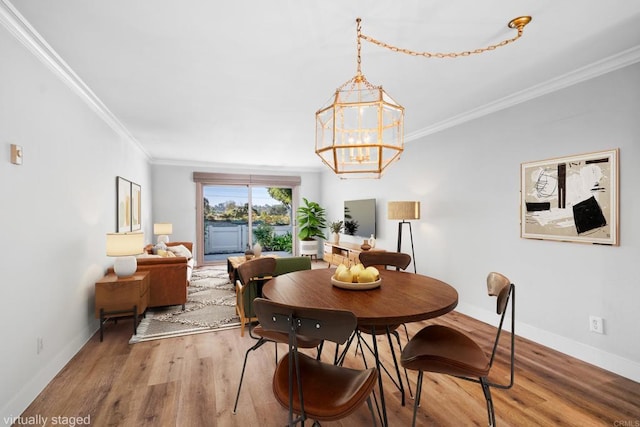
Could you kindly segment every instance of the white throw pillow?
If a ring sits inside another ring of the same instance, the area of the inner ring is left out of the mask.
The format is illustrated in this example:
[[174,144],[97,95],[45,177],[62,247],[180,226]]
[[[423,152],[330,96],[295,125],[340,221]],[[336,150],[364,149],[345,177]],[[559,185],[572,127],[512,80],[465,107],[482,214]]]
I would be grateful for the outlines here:
[[185,257],[188,259],[192,258],[192,252],[183,245],[178,245],[174,246],[168,246],[167,249],[172,252],[181,257]]

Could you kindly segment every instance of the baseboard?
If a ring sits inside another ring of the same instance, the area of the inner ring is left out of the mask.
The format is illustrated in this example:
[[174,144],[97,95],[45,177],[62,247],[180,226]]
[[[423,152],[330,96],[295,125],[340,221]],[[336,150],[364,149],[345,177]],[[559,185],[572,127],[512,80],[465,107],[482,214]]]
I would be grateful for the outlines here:
[[[640,382],[640,363],[636,362],[602,350],[553,333],[543,330],[521,322],[517,322],[516,329],[517,335],[578,359],[637,382]],[[495,324],[496,320],[496,316],[494,312],[481,309],[462,303],[457,306],[456,311],[474,318],[481,321],[491,324]],[[505,327],[508,331],[511,325],[506,325]]]
[[53,358],[46,363],[21,389],[16,392],[14,396],[4,407],[0,409],[0,425],[4,425],[6,418],[15,417],[19,417],[52,380],[81,349],[86,344],[96,331],[86,328],[78,337],[69,343]]

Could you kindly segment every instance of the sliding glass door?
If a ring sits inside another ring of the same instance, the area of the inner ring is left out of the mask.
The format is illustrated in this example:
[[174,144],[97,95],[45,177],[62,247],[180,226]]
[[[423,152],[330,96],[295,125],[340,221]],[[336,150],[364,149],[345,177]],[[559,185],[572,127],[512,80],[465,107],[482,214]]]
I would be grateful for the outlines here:
[[249,224],[251,220],[249,205],[249,188],[245,186],[216,186],[208,185],[203,187],[204,243],[204,252],[205,258],[228,253],[241,253],[252,243],[249,231]]
[[293,233],[292,188],[255,186],[250,186],[251,207],[251,231],[250,236],[252,244],[259,244],[265,253],[275,252],[282,256],[290,256],[293,251]]
[[198,240],[201,244],[202,252],[198,259],[199,263],[214,263],[225,262],[228,257],[244,255],[245,250],[252,248],[258,243],[262,248],[263,253],[275,253],[279,256],[288,256],[295,252],[294,225],[294,215],[293,196],[297,191],[296,181],[290,183],[277,178],[271,186],[268,177],[251,176],[256,183],[249,179],[237,179],[238,175],[204,174],[206,179],[194,174],[194,179],[198,185]]

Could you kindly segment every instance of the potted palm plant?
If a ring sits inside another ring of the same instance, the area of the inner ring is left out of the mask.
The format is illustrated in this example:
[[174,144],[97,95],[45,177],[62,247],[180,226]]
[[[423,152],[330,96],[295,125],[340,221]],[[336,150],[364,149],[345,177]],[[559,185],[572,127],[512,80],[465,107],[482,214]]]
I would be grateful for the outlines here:
[[331,232],[333,243],[337,244],[338,242],[339,244],[339,233],[342,231],[343,227],[343,221],[334,221],[329,224],[329,228]]
[[304,204],[297,209],[297,220],[299,229],[298,234],[300,241],[300,255],[318,255],[318,240],[315,238],[324,238],[324,228],[326,228],[326,216],[325,209],[316,202],[309,201],[303,197]]

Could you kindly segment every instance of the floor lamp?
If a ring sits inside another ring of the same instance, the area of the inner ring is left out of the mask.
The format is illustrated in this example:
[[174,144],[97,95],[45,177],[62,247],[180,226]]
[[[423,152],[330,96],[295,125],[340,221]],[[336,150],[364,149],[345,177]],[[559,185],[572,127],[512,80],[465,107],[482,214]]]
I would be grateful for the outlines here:
[[398,224],[398,229],[397,252],[401,252],[402,242],[402,233],[404,224],[409,224],[409,229],[411,244],[412,258],[414,266],[414,272],[417,273],[411,223],[407,220],[416,220],[420,219],[420,201],[390,201],[388,204],[388,220],[401,220]]

